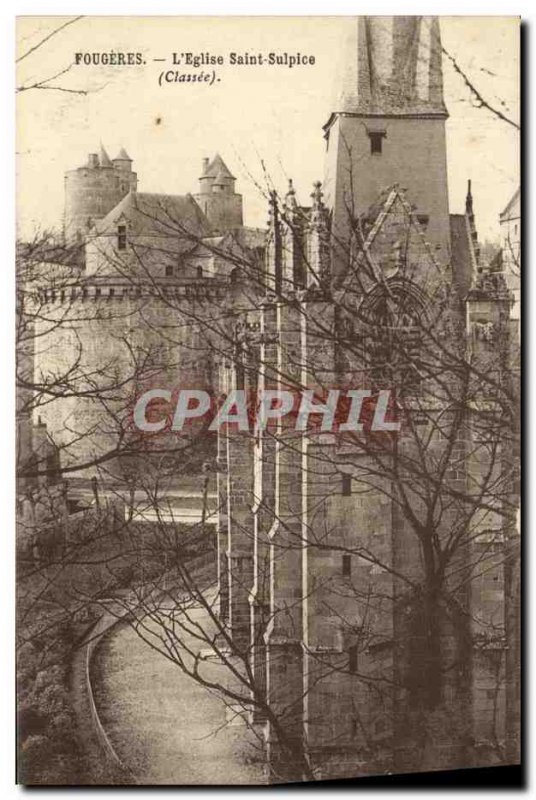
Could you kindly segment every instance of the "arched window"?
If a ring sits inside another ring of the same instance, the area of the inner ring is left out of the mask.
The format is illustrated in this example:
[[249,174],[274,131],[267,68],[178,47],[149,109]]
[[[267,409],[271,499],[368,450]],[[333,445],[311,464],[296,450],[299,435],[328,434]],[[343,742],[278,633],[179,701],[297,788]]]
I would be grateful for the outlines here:
[[203,278],[203,267],[201,266],[197,266],[197,278]]
[[366,341],[364,347],[369,366],[370,377],[374,384],[392,387],[396,385],[397,391],[412,390],[417,388],[421,380],[422,349],[425,345],[424,336],[427,325],[427,314],[424,295],[418,287],[409,281],[393,279],[375,287],[364,299],[359,309],[359,319],[365,326],[365,335]]

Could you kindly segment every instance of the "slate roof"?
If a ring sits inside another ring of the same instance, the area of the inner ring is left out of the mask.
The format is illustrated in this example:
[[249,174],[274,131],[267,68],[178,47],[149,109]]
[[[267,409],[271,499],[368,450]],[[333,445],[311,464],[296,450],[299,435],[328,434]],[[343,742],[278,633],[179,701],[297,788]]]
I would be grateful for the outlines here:
[[99,165],[102,167],[113,167],[112,163],[103,145],[101,143],[100,147],[99,158]]
[[132,160],[126,151],[122,146],[118,154],[115,158],[114,160],[125,160],[132,161]]
[[515,206],[519,201],[520,197],[520,187],[518,187],[504,209],[500,214],[500,219],[503,220],[509,219],[509,214]]
[[18,243],[16,250],[17,258],[26,259],[33,264],[39,262],[82,269],[85,262],[85,256],[84,245],[78,244],[67,247],[63,245],[46,243],[37,246],[29,243]]
[[217,153],[213,159],[208,165],[202,177],[219,178],[217,179],[228,178],[235,180],[235,178],[226,165],[221,156]]
[[208,236],[212,233],[208,220],[191,195],[174,195],[130,192],[105,218],[96,225],[96,235],[109,233],[112,228],[114,230],[120,219],[128,220],[131,233],[136,236],[167,236],[180,239],[180,233],[184,234],[184,243],[191,247],[192,241],[190,237],[198,239]]

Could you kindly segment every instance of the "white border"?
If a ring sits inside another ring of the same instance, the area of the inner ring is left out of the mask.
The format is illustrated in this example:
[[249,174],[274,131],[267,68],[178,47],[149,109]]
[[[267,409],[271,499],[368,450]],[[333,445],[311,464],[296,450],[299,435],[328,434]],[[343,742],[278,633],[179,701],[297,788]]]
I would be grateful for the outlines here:
[[[301,0],[275,0],[255,3],[251,0],[182,0],[153,0],[149,3],[119,2],[115,0],[95,0],[88,2],[57,0],[44,4],[22,0],[11,2],[4,0],[0,12],[0,85],[3,105],[0,128],[2,162],[1,181],[2,210],[0,214],[2,239],[0,339],[1,380],[0,410],[3,423],[0,467],[1,523],[4,539],[4,551],[0,556],[1,632],[4,639],[0,664],[1,688],[0,789],[2,798],[18,797],[24,789],[15,786],[14,711],[14,452],[14,405],[13,386],[14,364],[14,208],[15,188],[14,161],[15,145],[14,84],[14,24],[17,15],[234,15],[343,15],[400,13],[458,15],[521,15],[529,28],[525,43],[528,48],[535,6],[527,1],[514,3],[453,0],[449,2],[411,2],[402,6],[398,3],[379,0],[364,3],[348,0]],[[534,607],[530,576],[535,574],[535,548],[531,546],[531,510],[528,502],[525,511],[525,576],[526,580],[525,605],[526,632],[530,641],[524,667],[525,701],[532,700],[535,693],[528,690],[536,638],[536,624],[530,612]],[[534,387],[528,373],[536,354],[535,328],[526,331],[526,427],[525,435],[527,476],[533,463],[535,428],[529,429],[530,413],[534,407]],[[530,764],[536,762],[536,745],[532,727],[534,706],[532,701],[526,711],[526,767],[529,783],[531,776]],[[525,280],[525,321],[530,320],[532,310],[536,308],[536,279]],[[531,213],[524,223],[526,249],[524,253],[525,274],[532,272],[528,243],[534,215],[532,203]],[[533,135],[535,130],[533,97],[530,88],[525,100],[526,124]],[[534,160],[529,160],[527,151],[524,176],[527,192],[533,187]],[[527,73],[524,80],[529,87],[534,81],[534,60],[527,51]],[[360,791],[361,796],[387,797],[389,791]],[[47,790],[47,797],[65,797],[65,790]],[[140,790],[121,789],[121,796],[135,797]],[[98,789],[100,795],[113,797],[114,788]],[[474,792],[452,791],[457,798],[470,797]],[[143,795],[158,796],[159,789],[147,789]],[[212,793],[211,789],[195,790],[196,796]],[[321,794],[333,794],[336,790],[324,789]],[[177,789],[181,794],[190,793],[189,789]],[[531,494],[527,479],[527,502]],[[499,792],[512,797],[515,792]],[[253,794],[253,788],[244,795]]]

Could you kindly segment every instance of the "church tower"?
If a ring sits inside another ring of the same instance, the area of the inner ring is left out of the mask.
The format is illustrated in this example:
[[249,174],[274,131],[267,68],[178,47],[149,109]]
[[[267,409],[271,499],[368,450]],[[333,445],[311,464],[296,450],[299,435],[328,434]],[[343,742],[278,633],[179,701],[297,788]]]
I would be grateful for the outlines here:
[[351,22],[341,64],[333,110],[324,128],[327,150],[324,190],[326,204],[331,213],[334,240],[334,272],[341,270],[352,220],[366,214],[383,189],[395,183],[406,189],[408,201],[416,207],[416,212],[431,244],[436,246],[438,261],[445,263],[449,255],[449,229],[445,126],[448,114],[444,103],[439,23],[436,17],[405,16],[383,17],[361,17]]

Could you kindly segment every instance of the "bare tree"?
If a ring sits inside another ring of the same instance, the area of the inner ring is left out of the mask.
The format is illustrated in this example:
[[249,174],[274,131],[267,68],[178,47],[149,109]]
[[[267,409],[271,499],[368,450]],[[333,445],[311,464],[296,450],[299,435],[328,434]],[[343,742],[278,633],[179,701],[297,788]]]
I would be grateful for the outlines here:
[[[282,201],[269,185],[272,215],[269,236],[270,269],[261,268],[254,252],[234,240],[214,241],[192,232],[165,207],[143,214],[166,231],[157,243],[133,242],[127,254],[97,235],[92,244],[102,268],[88,277],[69,253],[51,252],[48,240],[21,248],[18,314],[20,419],[24,425],[41,413],[53,420],[55,408],[64,420],[62,436],[47,438],[42,448],[25,447],[20,460],[22,526],[34,531],[21,537],[20,646],[27,649],[59,626],[112,607],[150,646],[244,717],[263,751],[260,725],[269,724],[272,780],[312,779],[317,775],[312,742],[339,745],[333,710],[318,708],[318,695],[332,681],[341,681],[353,724],[353,755],[364,752],[372,770],[437,768],[447,743],[449,764],[468,765],[460,751],[475,744],[466,709],[474,696],[472,660],[494,685],[484,715],[492,761],[515,759],[503,738],[504,684],[513,708],[519,662],[505,657],[504,640],[517,625],[517,503],[518,401],[516,345],[509,320],[510,296],[501,277],[481,264],[466,302],[451,290],[453,272],[437,263],[415,213],[397,186],[386,192],[374,216],[348,208],[351,242],[337,242],[348,266],[343,277],[329,274],[329,231],[319,185],[315,188],[312,213],[298,207],[292,190]],[[220,430],[218,445],[205,422],[178,437],[172,430],[172,407],[153,407],[154,420],[169,420],[163,430],[149,436],[132,425],[133,402],[150,386],[175,388],[175,376],[193,373],[203,388],[224,391],[219,375],[250,392],[255,413],[258,389],[311,391],[320,403],[335,386],[364,390],[363,432],[334,432],[326,446],[313,414],[305,431],[296,431],[295,416],[238,434],[230,427]],[[297,631],[305,604],[333,638],[330,652],[307,646],[308,683],[299,691],[289,679],[287,695],[267,690],[266,655],[272,631]],[[155,266],[176,258],[177,241],[189,254],[202,247],[221,267],[209,277],[156,277]],[[175,518],[172,487],[193,472],[203,488],[200,521],[189,526]],[[208,521],[216,512],[220,515],[219,580],[217,588],[189,562],[194,554],[217,561]],[[268,589],[278,569],[302,570],[305,557],[310,581],[300,597]],[[396,403],[385,411],[402,424],[399,431],[375,433],[370,424],[376,398],[388,389]],[[78,511],[63,481],[90,475],[94,503]],[[222,536],[226,524],[246,563],[242,571],[225,566]],[[386,535],[376,535],[388,514],[399,533],[399,546],[394,551]],[[508,603],[480,601],[494,581],[505,587]],[[494,303],[493,324],[480,322],[478,310],[481,300]],[[194,284],[212,297],[204,304],[188,299],[188,286]],[[209,486],[217,473],[220,491],[215,507],[209,507]],[[300,730],[304,703],[310,703],[308,740]],[[367,530],[357,537],[351,525],[363,514]],[[58,365],[46,372],[31,369],[34,362]],[[287,479],[273,492],[275,469]],[[339,495],[343,514],[334,517],[332,505]],[[306,504],[300,491],[304,481],[308,487]],[[267,536],[276,524],[278,537]]]

